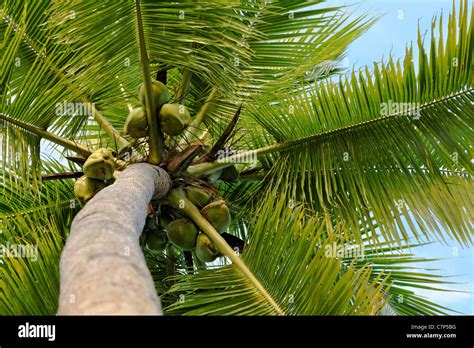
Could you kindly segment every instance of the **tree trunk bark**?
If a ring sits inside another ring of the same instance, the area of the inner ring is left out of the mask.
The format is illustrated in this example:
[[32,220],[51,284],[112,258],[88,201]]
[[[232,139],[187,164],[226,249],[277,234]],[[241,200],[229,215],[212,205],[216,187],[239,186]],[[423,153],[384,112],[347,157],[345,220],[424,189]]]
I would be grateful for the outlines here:
[[61,279],[58,315],[162,315],[161,305],[139,244],[139,237],[143,229],[147,213],[147,206],[152,197],[163,198],[171,187],[171,181],[167,173],[162,168],[142,163],[129,166],[119,176],[113,185],[105,188],[86,204],[74,219],[68,238],[61,257],[60,268]]

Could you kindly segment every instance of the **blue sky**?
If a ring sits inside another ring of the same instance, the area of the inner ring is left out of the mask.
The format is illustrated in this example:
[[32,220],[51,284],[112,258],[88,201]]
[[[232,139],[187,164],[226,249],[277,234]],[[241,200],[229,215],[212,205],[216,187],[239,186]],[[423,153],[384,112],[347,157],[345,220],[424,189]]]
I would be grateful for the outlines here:
[[[418,22],[423,32],[429,31],[432,17],[443,13],[443,17],[447,16],[452,9],[452,0],[368,0],[357,3],[353,1],[343,1],[331,0],[325,4],[340,5],[355,4],[355,14],[360,14],[367,11],[375,15],[383,15],[377,23],[360,38],[350,46],[347,55],[349,66],[358,67],[371,64],[375,61],[380,61],[392,54],[394,58],[400,58],[404,56],[406,44],[410,42],[416,43]],[[445,260],[417,264],[422,267],[439,269],[442,274],[452,277],[448,280],[458,283],[444,286],[453,290],[460,290],[468,293],[452,293],[424,290],[417,290],[420,294],[437,303],[441,304],[465,314],[474,314],[474,248],[462,248],[453,241],[447,245],[435,244],[413,249],[413,253],[421,257],[432,258],[441,258]]]

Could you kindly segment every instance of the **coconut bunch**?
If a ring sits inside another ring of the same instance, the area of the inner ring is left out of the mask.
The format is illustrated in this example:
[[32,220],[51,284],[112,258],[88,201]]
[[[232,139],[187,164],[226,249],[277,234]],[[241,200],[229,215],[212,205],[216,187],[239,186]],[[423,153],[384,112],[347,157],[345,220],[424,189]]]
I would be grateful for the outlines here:
[[[157,112],[158,119],[163,132],[170,136],[176,136],[182,133],[191,122],[191,117],[189,112],[184,105],[177,103],[168,103],[170,100],[170,94],[168,88],[161,82],[156,80],[152,80],[152,89],[153,97]],[[142,106],[131,110],[124,125],[124,132],[133,138],[140,138],[148,135],[148,126],[146,110],[145,85],[141,84],[139,88],[139,98]]]
[[[203,262],[211,262],[221,255],[209,237],[205,234],[189,219],[180,215],[181,213],[168,207],[170,210],[162,210],[158,224],[155,219],[150,217],[153,221],[147,223],[144,230],[147,247],[156,251],[163,250],[169,241],[184,251],[194,251],[196,257]],[[197,207],[200,208],[201,214],[213,225],[215,229],[221,233],[227,231],[231,220],[230,212],[224,200],[216,198],[215,192],[211,189],[207,187],[196,185],[190,185],[185,188],[186,197]]]
[[115,169],[115,158],[114,158],[111,150],[102,148],[96,150],[88,157],[83,165],[83,171],[84,175],[77,180],[74,186],[74,193],[79,202],[83,205],[87,202],[98,192],[105,187],[112,183]]

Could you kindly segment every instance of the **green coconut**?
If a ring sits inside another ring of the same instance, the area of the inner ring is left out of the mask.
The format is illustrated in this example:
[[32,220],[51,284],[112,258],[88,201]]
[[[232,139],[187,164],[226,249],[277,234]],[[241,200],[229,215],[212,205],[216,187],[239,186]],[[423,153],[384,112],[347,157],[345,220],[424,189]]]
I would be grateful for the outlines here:
[[85,204],[87,202],[98,192],[105,187],[106,187],[106,183],[104,181],[90,178],[85,176],[82,176],[76,180],[74,187],[74,193],[77,198],[81,204]]
[[139,138],[147,136],[148,132],[147,130],[148,126],[146,114],[145,109],[142,107],[136,108],[131,111],[128,116],[124,126],[124,132],[129,135],[133,138]]
[[201,211],[202,215],[213,225],[215,229],[221,233],[227,231],[231,220],[230,212],[224,200],[220,200],[207,204]]
[[219,256],[219,252],[216,248],[214,244],[208,236],[203,233],[200,233],[197,238],[195,250],[195,254],[198,259],[204,262],[211,262],[215,260]]
[[195,205],[200,208],[204,207],[206,205],[211,201],[213,194],[213,192],[209,189],[201,187],[193,186],[190,186],[186,187],[186,195],[189,200]]
[[186,107],[178,103],[171,104],[165,103],[161,108],[159,115],[160,125],[162,130],[167,134],[171,136],[175,136],[181,134],[191,121],[191,118],[189,112]]
[[159,230],[154,229],[152,230],[147,231],[146,236],[146,244],[149,249],[156,251],[163,251],[166,246],[168,242],[168,239],[165,231],[158,229]]
[[192,250],[195,246],[197,237],[199,232],[196,226],[191,220],[187,219],[178,219],[173,221],[168,225],[167,230],[167,234],[170,241],[171,241],[179,247],[184,250]]
[[86,176],[93,179],[106,180],[112,179],[115,168],[115,160],[112,153],[109,149],[102,148],[96,150],[90,155],[86,161],[83,166],[83,171]]
[[[168,89],[162,82],[152,79],[152,87],[155,107],[158,109],[164,104],[170,100],[170,94]],[[142,83],[139,88],[139,98],[142,105],[146,108],[146,104],[145,87],[143,83]]]

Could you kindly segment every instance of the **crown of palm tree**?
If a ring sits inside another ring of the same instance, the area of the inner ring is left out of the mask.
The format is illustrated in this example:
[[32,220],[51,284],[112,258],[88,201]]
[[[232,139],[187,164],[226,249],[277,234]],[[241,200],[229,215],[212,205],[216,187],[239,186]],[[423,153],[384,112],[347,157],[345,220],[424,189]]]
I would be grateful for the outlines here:
[[[0,268],[2,291],[0,314],[54,314],[59,293],[59,257],[71,223],[80,206],[75,202],[71,177],[77,176],[78,164],[97,148],[113,148],[124,163],[129,149],[156,165],[164,159],[164,146],[182,149],[199,139],[215,146],[213,156],[187,167],[187,175],[200,177],[237,164],[241,181],[215,184],[232,209],[233,221],[229,232],[245,241],[242,258],[253,276],[241,272],[225,259],[210,266],[200,265],[198,272],[189,272],[182,252],[173,247],[166,254],[145,250],[145,256],[166,313],[200,315],[369,315],[374,314],[427,315],[448,313],[449,309],[418,296],[413,289],[437,289],[448,282],[443,276],[408,264],[427,261],[406,250],[423,246],[426,241],[455,241],[465,247],[473,244],[472,164],[470,156],[474,109],[473,11],[464,0],[449,16],[447,33],[443,33],[443,17],[433,19],[428,49],[420,29],[416,47],[407,46],[404,59],[392,59],[342,74],[340,63],[348,45],[363,34],[377,19],[364,15],[355,19],[346,8],[324,6],[323,1],[205,1],[159,2],[137,1],[99,3],[78,1],[58,2],[5,0],[0,9],[0,57],[1,229],[0,240],[3,245],[37,245],[41,255],[38,259],[5,257]],[[121,132],[130,108],[139,104],[137,88],[144,81],[147,101],[151,101],[151,77],[164,78],[174,101],[184,103],[195,119],[183,136],[167,141],[154,120],[147,120],[157,131],[144,142],[135,141]],[[355,255],[333,252],[340,247],[359,247]],[[65,180],[47,180],[57,175]],[[417,48],[418,62],[412,59]]]

